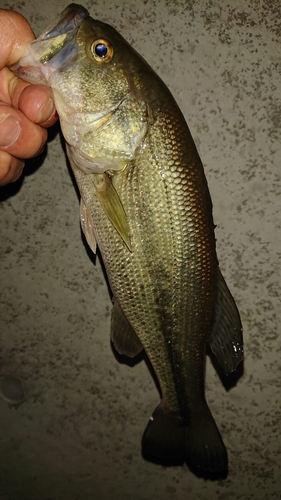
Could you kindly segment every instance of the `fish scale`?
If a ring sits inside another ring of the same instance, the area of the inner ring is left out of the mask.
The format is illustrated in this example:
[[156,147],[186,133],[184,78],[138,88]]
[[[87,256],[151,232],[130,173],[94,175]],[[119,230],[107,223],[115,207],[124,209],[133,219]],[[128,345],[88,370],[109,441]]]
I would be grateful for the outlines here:
[[[210,327],[210,311],[214,301],[212,294],[214,287],[211,272],[215,265],[215,252],[211,265],[209,247],[215,247],[212,235],[208,229],[211,216],[201,200],[202,210],[198,208],[199,190],[196,197],[196,185],[205,179],[197,166],[198,176],[189,176],[189,169],[180,164],[180,173],[172,157],[178,157],[177,151],[180,146],[182,151],[187,141],[184,136],[173,145],[172,141],[176,131],[183,129],[173,115],[168,121],[175,126],[168,128],[164,126],[168,113],[168,109],[157,118],[135,159],[134,165],[113,177],[113,182],[127,214],[132,242],[132,253],[128,251],[121,239],[107,219],[94,193],[93,186],[88,184],[90,176],[85,176],[75,169],[78,183],[86,206],[91,207],[89,211],[95,221],[95,230],[114,296],[118,301],[141,341],[157,374],[164,395],[164,403],[169,410],[177,412],[184,407],[187,416],[190,410],[185,393],[189,393],[189,398],[199,400],[203,398],[202,390],[203,384],[200,384],[201,393],[192,395],[191,389],[194,379],[194,359],[189,363],[189,352],[193,359],[199,345],[203,356],[205,343]],[[170,146],[170,150],[161,150],[155,162],[154,142]],[[176,381],[185,379],[183,394],[174,395],[179,392],[179,387],[175,388]],[[202,378],[202,361],[199,357],[198,377]],[[92,194],[91,204],[85,198],[87,192]],[[172,189],[176,178],[181,189]],[[190,206],[190,216],[187,217],[185,206]],[[166,140],[165,134],[172,135],[171,140]],[[196,249],[193,256],[189,246]],[[200,308],[199,294],[204,307]],[[189,182],[189,189],[185,188],[187,178]],[[193,283],[187,290],[186,282]],[[142,290],[147,290],[145,301]],[[163,360],[163,349],[168,359]],[[208,307],[207,295],[212,303]],[[182,203],[182,198],[187,198],[186,204]],[[193,186],[195,195],[190,197]],[[161,349],[154,348],[161,342]],[[136,313],[136,304],[139,304],[139,311]],[[198,247],[203,248],[202,252],[198,252]],[[161,356],[156,355],[160,349]],[[199,324],[197,317],[202,318]],[[198,333],[194,335],[196,326]],[[203,290],[201,282],[205,283]],[[192,210],[193,204],[196,210]]]
[[67,152],[81,195],[81,221],[88,243],[95,252],[97,242],[100,249],[114,297],[111,324],[111,338],[118,352],[133,357],[144,348],[156,373],[161,389],[161,401],[149,421],[142,439],[142,450],[145,458],[166,464],[185,463],[203,474],[224,473],[227,468],[227,453],[217,427],[206,402],[204,392],[205,349],[208,342],[226,374],[232,372],[243,358],[242,326],[235,303],[220,272],[216,256],[212,205],[201,161],[183,116],[169,90],[151,68],[113,28],[92,18],[82,6],[71,3],[37,40],[30,44],[26,54],[12,70],[32,83],[40,82],[51,86],[66,142]]

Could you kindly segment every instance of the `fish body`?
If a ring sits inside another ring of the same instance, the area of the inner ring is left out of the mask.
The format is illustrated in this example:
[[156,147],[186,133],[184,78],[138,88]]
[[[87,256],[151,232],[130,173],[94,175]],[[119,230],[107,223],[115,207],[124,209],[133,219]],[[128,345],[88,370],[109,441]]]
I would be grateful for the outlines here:
[[111,325],[111,337],[118,352],[133,357],[144,348],[156,374],[161,388],[161,402],[150,419],[142,439],[143,454],[146,458],[164,463],[185,463],[203,473],[222,472],[227,469],[227,453],[219,432],[206,402],[204,391],[205,350],[207,342],[227,374],[234,370],[243,357],[242,329],[238,311],[219,269],[216,253],[211,201],[201,161],[184,118],[170,91],[143,59],[113,27],[91,18],[84,7],[72,3],[28,48],[27,53],[13,70],[27,81],[44,83],[52,87],[70,162],[81,194],[81,223],[89,244],[94,251],[97,243],[101,252],[114,298]]

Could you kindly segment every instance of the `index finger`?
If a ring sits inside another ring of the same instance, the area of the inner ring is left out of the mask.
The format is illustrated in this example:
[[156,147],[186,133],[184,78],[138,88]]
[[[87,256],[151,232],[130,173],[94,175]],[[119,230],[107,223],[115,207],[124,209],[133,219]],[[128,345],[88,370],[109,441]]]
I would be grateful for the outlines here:
[[17,62],[25,52],[28,44],[29,43],[36,38],[27,20],[20,14],[14,11],[2,9],[0,9],[0,45],[1,49],[0,54],[0,69],[13,64]]

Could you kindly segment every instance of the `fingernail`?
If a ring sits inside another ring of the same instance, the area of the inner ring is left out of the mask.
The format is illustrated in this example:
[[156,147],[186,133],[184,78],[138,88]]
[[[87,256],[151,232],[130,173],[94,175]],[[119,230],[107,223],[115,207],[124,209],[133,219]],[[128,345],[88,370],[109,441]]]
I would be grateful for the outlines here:
[[36,121],[36,123],[45,122],[54,114],[55,107],[54,106],[54,102],[52,98],[48,98],[48,100],[40,107]]
[[10,146],[13,145],[18,138],[20,134],[21,130],[19,123],[11,116],[5,113],[0,115],[0,148],[5,148]]

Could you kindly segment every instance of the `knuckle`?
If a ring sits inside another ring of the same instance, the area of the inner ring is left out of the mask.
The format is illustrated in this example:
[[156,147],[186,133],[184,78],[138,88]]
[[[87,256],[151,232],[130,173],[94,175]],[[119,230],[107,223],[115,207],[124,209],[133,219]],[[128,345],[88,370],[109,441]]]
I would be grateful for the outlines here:
[[9,183],[16,181],[21,176],[24,166],[24,161],[20,159],[14,157],[4,151],[0,151],[0,185],[3,186]]

